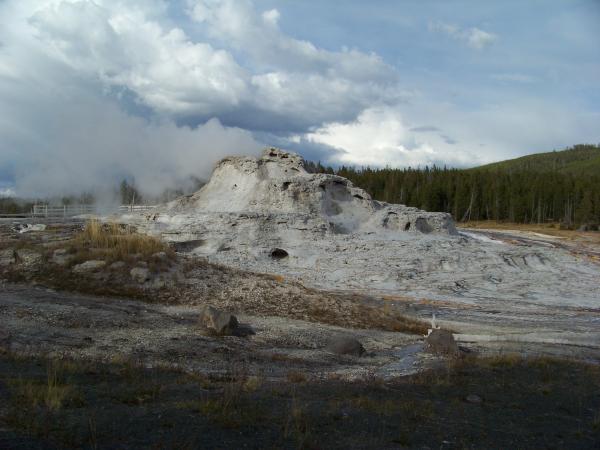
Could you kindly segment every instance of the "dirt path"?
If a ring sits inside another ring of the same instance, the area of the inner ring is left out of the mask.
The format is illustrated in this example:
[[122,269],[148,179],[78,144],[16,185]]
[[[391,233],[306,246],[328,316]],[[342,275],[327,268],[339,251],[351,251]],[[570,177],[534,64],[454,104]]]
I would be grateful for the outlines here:
[[[371,375],[390,377],[414,372],[432,361],[431,357],[422,353],[421,338],[400,333],[366,330],[356,330],[276,317],[237,316],[241,323],[252,329],[255,334],[245,337],[210,337],[202,335],[196,324],[198,311],[197,307],[156,305],[136,301],[65,293],[20,285],[4,284],[0,290],[0,331],[9,349],[22,353],[60,355],[103,361],[132,360],[151,366],[162,365],[179,367],[192,372],[212,373],[231,372],[232,368],[270,377],[284,377],[291,371],[300,371],[311,377],[326,378],[334,375],[349,379]],[[336,356],[328,353],[322,349],[334,335],[352,335],[362,341],[368,355],[360,358]],[[412,344],[411,351],[404,350]]]

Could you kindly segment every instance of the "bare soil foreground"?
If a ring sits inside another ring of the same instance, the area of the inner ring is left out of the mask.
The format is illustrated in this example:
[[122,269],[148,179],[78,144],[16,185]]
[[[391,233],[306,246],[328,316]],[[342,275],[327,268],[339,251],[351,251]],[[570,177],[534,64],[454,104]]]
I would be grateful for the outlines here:
[[241,365],[231,362],[235,368],[229,377],[210,377],[159,368],[150,369],[123,362],[103,363],[65,360],[26,358],[9,353],[0,356],[0,396],[2,407],[3,427],[0,431],[0,447],[10,449],[107,448],[112,449],[152,448],[186,449],[277,448],[546,448],[598,448],[600,428],[600,374],[597,367],[545,359],[497,358],[459,361],[446,368],[391,380],[368,379],[351,382],[332,380],[312,380],[299,372],[280,382],[268,382],[259,377],[248,376]]
[[[260,274],[215,264],[153,238],[138,235],[115,226],[95,228],[80,223],[55,225],[21,234],[11,223],[0,228],[0,448],[527,448],[594,448],[600,446],[600,354],[599,308],[526,301],[500,305],[489,302],[451,301],[345,290],[325,291],[277,274]],[[579,253],[591,262],[597,247],[581,246],[577,240],[558,243],[545,236],[475,229],[469,231],[491,240],[518,242],[528,246],[561,245],[560,252]],[[425,351],[425,336],[433,311],[442,317],[441,326],[451,329],[460,346],[457,354],[445,355]],[[237,316],[238,326],[225,337],[207,333],[199,322],[200,309],[207,304]],[[344,355],[332,350],[331,342],[341,338],[358,339],[365,352]]]

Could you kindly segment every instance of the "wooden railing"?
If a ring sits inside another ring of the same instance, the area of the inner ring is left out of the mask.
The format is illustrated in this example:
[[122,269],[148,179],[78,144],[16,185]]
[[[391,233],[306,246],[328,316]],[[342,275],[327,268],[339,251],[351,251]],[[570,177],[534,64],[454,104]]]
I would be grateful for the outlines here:
[[[80,204],[74,205],[52,206],[44,204],[37,204],[33,206],[31,211],[27,213],[11,214],[6,214],[0,213],[0,218],[16,218],[30,218],[56,220],[71,218],[82,215],[95,215],[99,213],[98,208],[94,205],[88,205]],[[122,213],[129,212],[138,212],[148,210],[154,208],[154,205],[121,205],[113,212],[118,212]]]

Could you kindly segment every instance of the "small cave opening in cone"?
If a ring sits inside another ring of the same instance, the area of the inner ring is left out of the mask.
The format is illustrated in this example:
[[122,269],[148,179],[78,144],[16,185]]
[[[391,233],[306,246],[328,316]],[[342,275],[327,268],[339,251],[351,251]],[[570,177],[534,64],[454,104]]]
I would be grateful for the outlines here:
[[270,253],[271,258],[278,260],[280,260],[288,257],[289,255],[287,251],[283,249],[278,248],[274,248]]

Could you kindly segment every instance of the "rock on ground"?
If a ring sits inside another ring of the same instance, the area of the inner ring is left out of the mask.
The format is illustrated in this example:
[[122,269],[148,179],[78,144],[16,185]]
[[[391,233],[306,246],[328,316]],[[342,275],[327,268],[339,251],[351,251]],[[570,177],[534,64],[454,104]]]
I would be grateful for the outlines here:
[[35,250],[25,249],[19,249],[15,251],[15,262],[18,264],[22,264],[26,266],[34,266],[42,261],[42,257],[41,253]]
[[361,343],[357,339],[350,337],[335,337],[330,341],[326,347],[326,350],[332,353],[340,355],[362,356],[365,352],[365,350]]
[[459,349],[453,335],[450,331],[441,329],[433,329],[426,339],[426,348],[429,352],[440,355],[454,356],[458,354]]
[[131,269],[130,274],[131,278],[140,283],[144,283],[150,279],[150,272],[148,268],[138,267],[134,267],[136,268]]
[[0,266],[7,266],[15,263],[15,251],[11,248],[12,249],[8,249],[0,250]]
[[102,260],[90,260],[84,262],[80,264],[75,265],[72,270],[76,273],[81,273],[85,272],[94,271],[103,268],[106,264],[106,262]]
[[217,309],[211,306],[206,306],[201,309],[199,317],[199,325],[212,333],[220,336],[233,334],[238,326],[238,320],[234,315]]
[[58,249],[53,252],[52,262],[59,265],[63,266],[67,264],[68,264],[70,257],[66,249]]

